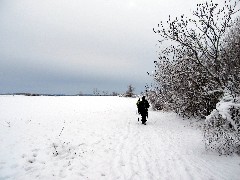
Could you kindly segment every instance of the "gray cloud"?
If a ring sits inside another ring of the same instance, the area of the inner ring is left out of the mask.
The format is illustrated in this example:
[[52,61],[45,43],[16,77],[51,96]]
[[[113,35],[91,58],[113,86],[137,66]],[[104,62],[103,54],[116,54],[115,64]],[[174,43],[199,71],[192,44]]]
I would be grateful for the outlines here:
[[189,0],[174,1],[174,0],[165,1],[153,0],[124,0],[120,1],[98,0],[85,1],[73,0],[55,0],[47,1],[37,0],[33,1],[29,0],[2,0],[0,3],[0,75],[0,93],[24,91],[36,91],[44,93],[74,93],[81,90],[87,93],[91,93],[93,88],[112,91],[123,91],[129,83],[135,85],[138,91],[144,90],[144,85],[151,80],[145,72],[153,70],[153,62],[157,57],[155,53],[155,46],[157,39],[151,29],[162,19],[167,18],[168,14],[181,14],[185,12],[190,12],[190,7],[194,6],[196,2]]

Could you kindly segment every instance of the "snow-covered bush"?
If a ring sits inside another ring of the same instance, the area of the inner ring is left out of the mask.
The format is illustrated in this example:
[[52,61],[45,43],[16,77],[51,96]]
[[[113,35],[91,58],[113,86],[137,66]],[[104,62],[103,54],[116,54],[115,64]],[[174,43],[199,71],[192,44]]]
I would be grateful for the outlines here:
[[150,103],[153,110],[161,110],[163,109],[163,105],[162,102],[163,102],[160,95],[158,98],[158,94],[160,94],[156,91],[147,91],[146,96],[147,94],[147,98],[149,102]]
[[230,94],[224,96],[222,100],[218,103],[217,104],[216,109],[212,111],[212,113],[208,116],[206,118],[204,126],[204,135],[205,145],[207,150],[214,150],[220,153],[221,154],[227,154],[227,155],[231,154],[235,152],[240,153],[240,97],[233,98]]
[[212,1],[209,2],[197,4],[197,9],[193,13],[193,18],[189,18],[184,15],[176,18],[169,17],[165,24],[162,20],[153,31],[160,36],[159,43],[159,60],[155,62],[155,71],[150,74],[153,78],[155,82],[154,86],[147,89],[153,107],[160,107],[164,110],[172,110],[185,117],[197,116],[203,118],[211,113],[222,96],[225,89],[230,90],[232,94],[239,95],[240,83],[240,61],[239,57],[240,53],[239,43],[240,44],[239,25],[232,22],[232,17],[238,10],[237,4],[240,2],[239,0],[231,1],[220,4]]
[[151,87],[147,87],[147,94],[150,100],[150,102],[155,109],[159,109],[159,107],[164,110],[170,110],[175,112],[185,117],[197,116],[203,118],[207,115],[209,115],[214,108],[216,104],[219,100],[223,93],[219,85],[215,82],[213,78],[209,77],[205,69],[200,66],[194,61],[190,59],[186,58],[175,62],[168,61],[164,61],[155,62],[156,68],[157,69],[153,76],[156,83]]
[[[204,3],[197,4],[197,8],[193,13],[192,19],[184,15],[174,18],[170,17],[166,22],[161,21],[153,31],[160,36],[159,43],[159,54],[158,61],[154,61],[155,65],[155,71],[150,74],[153,78],[155,82],[153,86],[147,88],[147,92],[148,98],[155,110],[159,107],[164,110],[171,110],[185,117],[199,117],[203,119],[207,116],[204,128],[204,135],[207,149],[212,149],[216,150],[221,154],[230,154],[234,152],[240,153],[240,136],[239,123],[240,109],[239,105],[240,89],[240,20],[239,16],[234,22],[232,19],[240,10],[238,5],[240,0],[226,1],[220,4],[216,1],[211,0]],[[229,95],[224,96],[224,92],[228,92]]]

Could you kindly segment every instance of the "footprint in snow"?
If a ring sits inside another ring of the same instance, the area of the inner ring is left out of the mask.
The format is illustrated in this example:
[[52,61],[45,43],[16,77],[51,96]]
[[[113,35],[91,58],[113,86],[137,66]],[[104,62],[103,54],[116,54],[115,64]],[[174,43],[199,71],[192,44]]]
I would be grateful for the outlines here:
[[38,154],[37,153],[33,153],[33,157],[37,157]]
[[34,158],[29,158],[27,162],[32,164],[33,163],[37,160]]
[[37,152],[41,149],[38,148],[36,148],[31,151],[33,152]]

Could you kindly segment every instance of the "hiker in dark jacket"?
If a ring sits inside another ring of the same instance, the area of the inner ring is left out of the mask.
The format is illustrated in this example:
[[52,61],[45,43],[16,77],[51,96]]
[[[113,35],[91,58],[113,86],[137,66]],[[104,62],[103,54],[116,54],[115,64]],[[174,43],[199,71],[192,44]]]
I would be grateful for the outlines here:
[[146,120],[147,122],[146,118],[148,117],[148,112],[149,104],[147,100],[146,101],[145,96],[142,97],[142,102],[141,100],[138,104],[138,109],[142,117],[142,124],[145,124],[146,126]]

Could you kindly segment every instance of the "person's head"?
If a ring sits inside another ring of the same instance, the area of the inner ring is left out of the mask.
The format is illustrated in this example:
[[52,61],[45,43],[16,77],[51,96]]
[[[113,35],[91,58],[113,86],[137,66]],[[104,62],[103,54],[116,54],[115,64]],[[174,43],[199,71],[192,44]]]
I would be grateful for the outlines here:
[[144,97],[143,95],[142,100],[145,100],[145,96]]

